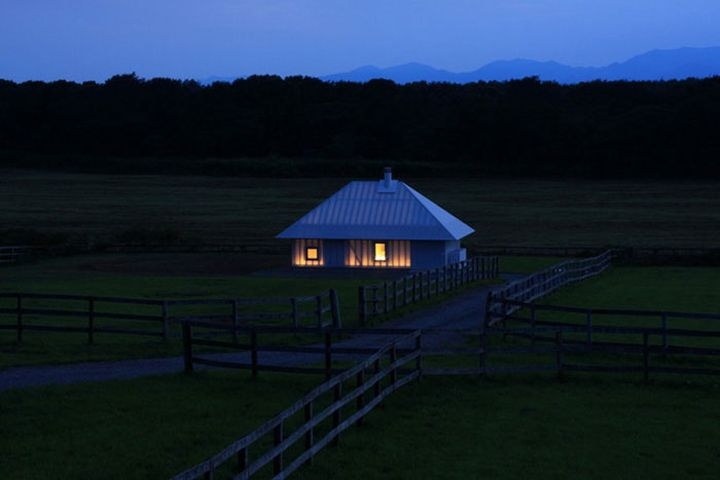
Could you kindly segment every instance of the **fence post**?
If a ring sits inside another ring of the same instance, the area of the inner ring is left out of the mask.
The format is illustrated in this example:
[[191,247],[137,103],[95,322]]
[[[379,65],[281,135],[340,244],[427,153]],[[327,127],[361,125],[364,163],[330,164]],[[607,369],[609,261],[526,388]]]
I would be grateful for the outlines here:
[[587,337],[586,341],[588,346],[592,347],[592,309],[587,309],[586,315]]
[[492,320],[492,307],[493,295],[492,291],[488,291],[486,298],[485,313],[485,317],[483,322],[481,322],[483,326],[491,324]]
[[335,289],[329,289],[329,297],[331,306],[332,324],[333,328],[341,328],[341,321],[339,305],[339,301],[337,293]]
[[184,365],[185,373],[192,373],[193,369],[192,354],[192,333],[191,326],[189,322],[185,321],[182,325],[183,339]]
[[[358,372],[356,376],[356,388],[361,389],[364,384],[365,378],[365,373],[364,369]],[[365,393],[363,392],[357,396],[356,401],[356,411],[360,411],[364,406],[364,401]],[[364,417],[361,416],[356,423],[359,427],[363,425]]]
[[[333,388],[333,403],[339,402],[341,398],[342,394],[342,382],[338,382]],[[337,428],[340,424],[341,420],[341,409],[339,408],[333,412],[332,421],[333,429]],[[338,432],[333,440],[333,444],[337,446],[340,440],[340,433]]]
[[[395,343],[394,342],[390,350],[390,361],[392,365],[397,359],[397,344]],[[397,369],[394,365],[391,370],[391,383],[394,387],[397,381]]]
[[247,447],[240,449],[237,454],[237,462],[238,472],[241,473],[245,471],[248,466],[249,460],[248,451]]
[[259,368],[258,367],[258,349],[257,333],[255,327],[251,327],[250,337],[251,349],[251,367],[252,377],[255,378],[257,377]]
[[[381,390],[381,380],[377,380],[379,381],[376,381],[373,387],[373,398],[375,398],[379,397]],[[379,358],[374,361],[373,367],[373,371],[375,376],[380,372],[380,360]]]
[[532,334],[531,341],[533,345],[535,344],[536,340],[536,325],[537,317],[536,306],[533,302],[530,307],[531,322]]
[[325,373],[326,381],[330,379],[332,375],[332,345],[331,332],[326,332],[324,338],[324,349]]
[[387,281],[386,280],[383,284],[384,308],[384,314],[387,314],[389,310],[389,290]]
[[647,331],[643,335],[643,364],[644,382],[648,383],[649,377],[649,352],[648,335]]
[[663,351],[664,355],[667,355],[667,353],[669,346],[667,330],[668,326],[668,317],[666,312],[663,312],[661,322],[662,322],[663,338],[662,336],[663,344]]
[[397,297],[398,293],[398,282],[397,280],[393,280],[393,301],[392,306],[393,304],[393,310],[396,310],[398,307]]
[[23,325],[23,310],[22,295],[18,294],[16,303],[17,317],[17,343],[22,343]]
[[378,297],[377,293],[378,288],[376,284],[371,287],[372,289],[372,312],[373,316],[374,316],[378,315]]
[[417,300],[417,274],[413,274],[412,277],[412,303],[416,302]]
[[[304,407],[304,419],[306,423],[310,422],[313,418],[314,413],[313,410],[313,402],[311,399]],[[305,450],[309,450],[313,447],[314,443],[314,428],[310,428],[305,434]],[[311,455],[307,460],[306,465],[312,465],[313,463],[314,456]]]
[[232,317],[233,337],[233,341],[236,345],[238,342],[238,301],[234,298],[232,305]]
[[162,329],[163,341],[167,341],[169,337],[169,324],[168,305],[168,301],[163,301],[161,306],[162,324]]
[[440,269],[436,267],[435,272],[435,294],[436,296],[440,294]]
[[364,286],[359,286],[358,291],[358,305],[359,319],[359,323],[362,327],[366,326],[367,316],[366,294],[366,290]]
[[407,275],[403,277],[403,306],[406,306],[408,302],[407,303],[408,283],[408,277]]
[[[274,427],[273,432],[273,436],[274,446],[278,446],[282,443],[283,439],[284,431],[284,421],[280,421],[280,423]],[[283,467],[283,452],[280,452],[273,460],[273,467],[274,475],[278,475],[282,471]]]
[[555,336],[556,363],[558,379],[562,379],[563,371],[563,350],[562,331],[556,331]]
[[293,328],[297,329],[299,325],[298,312],[297,298],[295,297],[291,297],[290,302],[291,300],[291,315],[293,326]]
[[94,297],[88,297],[88,344],[93,344],[94,336]]
[[320,295],[316,296],[317,317],[318,325],[318,329],[322,329],[323,327],[323,314],[322,297],[323,296]]
[[420,376],[422,376],[422,335],[421,331],[417,331],[417,336],[415,340],[415,349],[418,353],[418,356],[416,360],[416,368]]
[[479,360],[481,372],[481,375],[486,376],[487,374],[486,362],[487,358],[487,347],[486,349],[487,341],[487,328],[484,321],[480,326],[480,356]]

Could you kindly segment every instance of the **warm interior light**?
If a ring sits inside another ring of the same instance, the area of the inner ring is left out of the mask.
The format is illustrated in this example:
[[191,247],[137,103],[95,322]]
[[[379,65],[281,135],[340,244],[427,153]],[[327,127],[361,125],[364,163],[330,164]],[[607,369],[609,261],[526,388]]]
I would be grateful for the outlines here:
[[306,260],[311,261],[315,261],[319,260],[319,249],[316,247],[307,247],[306,250]]
[[386,261],[387,259],[386,248],[386,243],[382,242],[376,242],[374,245],[374,260],[377,261]]

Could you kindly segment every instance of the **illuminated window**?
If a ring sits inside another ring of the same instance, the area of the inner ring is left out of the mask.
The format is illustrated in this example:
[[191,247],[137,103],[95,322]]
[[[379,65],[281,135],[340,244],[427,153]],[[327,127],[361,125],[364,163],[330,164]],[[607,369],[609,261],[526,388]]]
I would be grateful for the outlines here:
[[387,244],[384,242],[374,242],[374,261],[382,262],[387,261]]
[[306,247],[305,256],[307,261],[315,261],[319,260],[319,248],[317,247]]

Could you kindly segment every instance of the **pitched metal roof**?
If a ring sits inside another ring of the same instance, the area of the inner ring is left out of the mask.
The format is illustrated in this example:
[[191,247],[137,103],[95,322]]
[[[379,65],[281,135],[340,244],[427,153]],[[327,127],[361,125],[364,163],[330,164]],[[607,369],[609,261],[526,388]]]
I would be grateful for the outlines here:
[[389,183],[381,181],[354,181],[345,186],[278,235],[277,238],[361,239],[396,240],[458,240],[474,232],[472,228],[403,182],[391,179]]

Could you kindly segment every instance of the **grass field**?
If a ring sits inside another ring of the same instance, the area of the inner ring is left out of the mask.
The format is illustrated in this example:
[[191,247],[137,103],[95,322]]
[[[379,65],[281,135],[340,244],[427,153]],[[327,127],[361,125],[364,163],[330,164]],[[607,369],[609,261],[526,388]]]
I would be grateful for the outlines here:
[[365,426],[351,430],[342,440],[340,449],[323,451],[313,467],[303,470],[298,479],[335,479],[340,471],[346,479],[388,478],[405,479],[429,478],[448,479],[475,478],[508,479],[532,478],[539,479],[580,478],[586,479],[679,478],[717,478],[720,472],[720,434],[714,426],[720,419],[717,386],[687,387],[660,385],[645,387],[602,380],[566,382],[540,381],[483,382],[474,379],[428,378],[389,399],[385,408],[374,414]]
[[[275,235],[351,179],[274,179],[70,174],[5,170],[0,175],[0,234],[9,238],[22,230],[83,244],[149,239],[184,242],[276,244]],[[398,170],[396,175],[476,229],[465,243],[473,249],[486,245],[614,245],[715,247],[720,229],[720,200],[717,182],[647,182],[444,179],[413,179]]]
[[253,381],[248,374],[204,374],[152,377],[136,380],[0,392],[2,478],[22,480],[54,478],[81,479],[130,479],[167,478],[211,455],[244,433],[253,429],[300,397],[317,383],[317,377],[264,375]]
[[[203,276],[182,275],[177,272],[187,268],[188,259],[198,273],[202,270],[201,266],[223,261],[228,255],[197,256],[180,254],[176,255],[107,255],[68,257],[4,267],[0,279],[0,292],[50,293],[156,299],[171,299],[279,297],[314,295],[330,288],[336,289],[340,300],[340,318],[346,326],[357,326],[357,289],[359,285],[372,282],[372,278],[343,278],[265,275],[252,276],[248,274]],[[93,345],[87,345],[86,335],[33,332],[25,332],[23,345],[17,345],[14,331],[0,331],[0,368],[9,366],[89,361],[174,355],[182,354],[178,327],[171,325],[171,334],[176,334],[168,343],[144,337],[97,334]],[[159,315],[159,307],[132,306],[123,308],[128,313]],[[88,308],[82,302],[49,304],[45,301],[44,307],[82,310]],[[140,327],[136,322],[97,320],[96,325]],[[61,319],[56,322],[63,325],[86,325],[86,319]],[[14,324],[15,315],[0,315],[0,322]],[[7,308],[14,308],[14,299],[0,299],[0,304]],[[160,326],[146,323],[141,326],[159,332]],[[212,313],[229,313],[214,307]],[[28,316],[25,323],[32,324],[34,320]],[[47,324],[48,318],[43,316],[41,324]],[[207,313],[211,307],[198,307]],[[112,311],[124,310],[120,307],[112,307]],[[162,275],[165,270],[176,275]],[[182,312],[193,313],[193,310],[183,309]],[[171,315],[178,312],[171,309]]]
[[[668,377],[645,386],[637,375],[617,376],[575,375],[560,383],[551,376],[529,377],[496,377],[490,382],[472,378],[426,378],[391,397],[383,408],[370,415],[367,424],[344,435],[339,448],[324,450],[311,468],[302,469],[298,479],[346,478],[592,478],[717,478],[720,472],[720,434],[716,427],[720,419],[720,385],[715,378]],[[213,373],[72,386],[42,388],[0,393],[0,417],[2,421],[5,478],[97,478],[131,478],[166,477],[187,468],[245,433],[288,405],[319,379],[262,374],[256,382],[246,374]],[[680,309],[691,305],[688,292],[695,289],[707,310],[718,306],[717,269],[624,267],[614,268],[596,279],[557,292],[548,302],[596,306],[618,304],[623,307]]]

